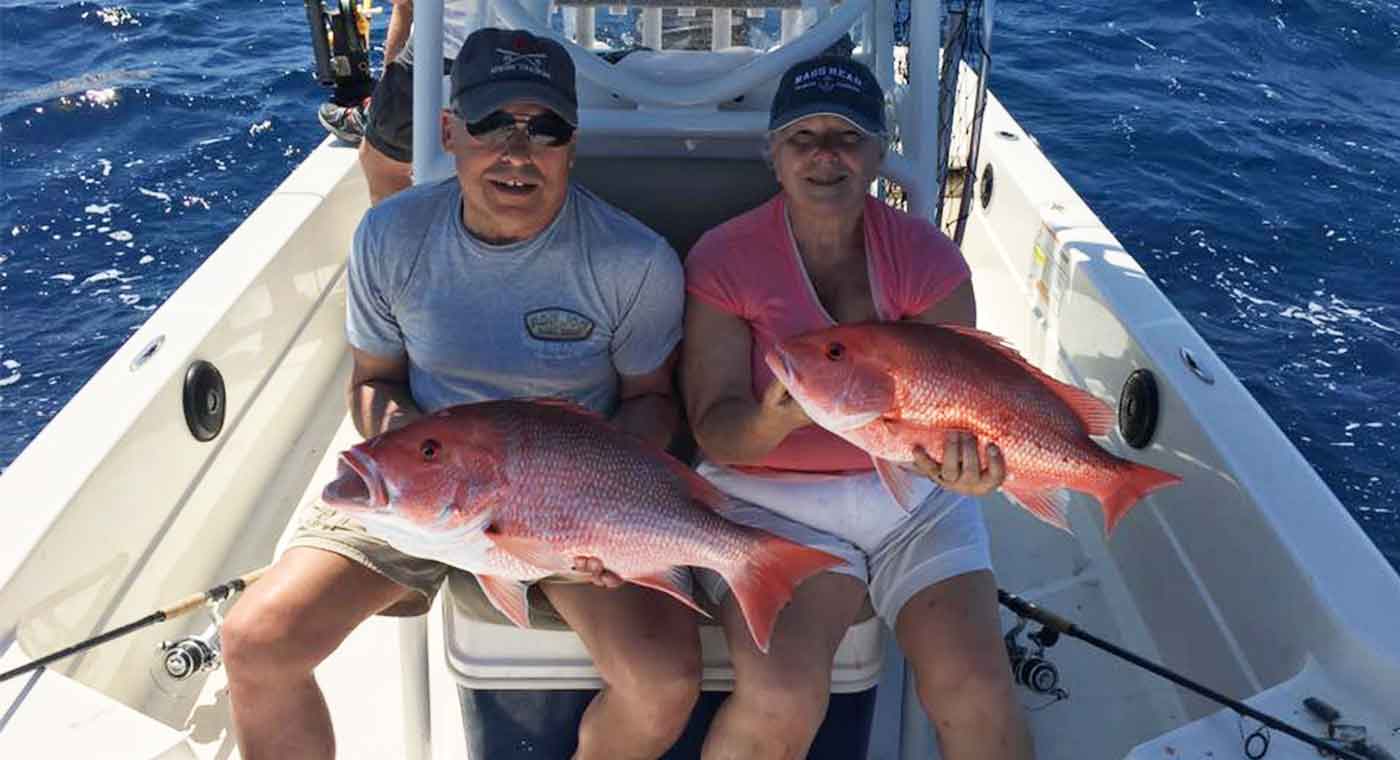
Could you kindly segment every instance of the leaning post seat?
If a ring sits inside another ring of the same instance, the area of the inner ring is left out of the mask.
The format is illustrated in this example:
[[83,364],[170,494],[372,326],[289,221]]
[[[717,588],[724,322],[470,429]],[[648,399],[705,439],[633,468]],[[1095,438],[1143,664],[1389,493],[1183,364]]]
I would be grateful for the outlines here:
[[[449,670],[457,681],[469,756],[490,758],[518,756],[567,757],[573,753],[578,722],[597,689],[603,685],[582,642],[564,624],[535,588],[530,595],[531,630],[518,629],[489,604],[474,578],[456,571],[449,576],[444,614],[445,651]],[[813,746],[812,758],[848,758],[865,756],[882,660],[880,623],[867,605],[860,622],[851,627],[837,650],[832,673],[832,698],[825,722]],[[667,758],[697,758],[710,720],[733,685],[734,676],[722,630],[711,620],[701,625],[702,665],[702,695],[685,732]]]

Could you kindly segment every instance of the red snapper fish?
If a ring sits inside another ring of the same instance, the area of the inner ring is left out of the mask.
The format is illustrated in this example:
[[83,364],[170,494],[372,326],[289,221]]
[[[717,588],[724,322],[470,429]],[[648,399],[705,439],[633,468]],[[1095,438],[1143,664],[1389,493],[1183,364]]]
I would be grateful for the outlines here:
[[910,473],[902,466],[913,461],[913,448],[920,444],[931,456],[941,457],[945,432],[960,431],[975,433],[984,463],[987,443],[995,443],[1003,453],[1007,474],[1001,490],[1042,520],[1067,531],[1068,489],[1089,493],[1100,501],[1109,533],[1133,504],[1154,490],[1181,482],[1177,476],[1112,455],[1089,437],[1107,435],[1115,420],[1111,408],[1087,392],[1049,377],[995,335],[962,326],[900,322],[841,325],[788,338],[770,349],[765,362],[813,421],[869,453],[886,487],[906,510],[915,507]]
[[358,518],[368,531],[408,554],[438,560],[473,573],[491,603],[517,625],[528,628],[527,583],[553,575],[570,575],[574,557],[592,556],[628,582],[661,591],[704,614],[684,589],[685,565],[716,570],[729,584],[757,646],[766,652],[776,617],[801,581],[840,562],[837,557],[722,518],[735,503],[704,479],[651,443],[617,428],[597,414],[568,402],[511,400],[460,405],[423,417],[404,427],[368,439],[341,454],[337,478],[324,488],[323,501]]

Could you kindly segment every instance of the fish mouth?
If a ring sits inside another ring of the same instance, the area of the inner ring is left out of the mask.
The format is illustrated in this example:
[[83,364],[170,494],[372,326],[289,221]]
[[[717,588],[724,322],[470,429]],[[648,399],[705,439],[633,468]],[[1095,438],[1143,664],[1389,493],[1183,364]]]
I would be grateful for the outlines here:
[[337,477],[323,489],[322,499],[328,506],[359,511],[388,511],[389,501],[383,479],[379,474],[373,459],[354,449],[341,453],[338,462]]

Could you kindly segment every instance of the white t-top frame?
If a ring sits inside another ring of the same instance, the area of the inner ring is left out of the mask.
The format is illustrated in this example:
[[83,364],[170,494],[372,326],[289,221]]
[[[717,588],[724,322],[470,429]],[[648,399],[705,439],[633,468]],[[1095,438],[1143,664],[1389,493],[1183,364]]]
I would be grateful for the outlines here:
[[[723,73],[683,84],[658,82],[623,67],[606,62],[594,54],[594,7],[566,7],[565,28],[573,37],[558,34],[549,24],[550,3],[539,0],[468,0],[468,25],[524,29],[562,43],[573,59],[578,77],[637,105],[632,109],[581,107],[580,127],[592,136],[671,135],[686,139],[763,137],[767,115],[757,110],[720,110],[720,105],[774,81],[791,65],[818,54],[855,28],[856,57],[871,66],[881,83],[901,127],[899,148],[888,153],[880,173],[905,189],[910,211],[931,220],[937,203],[938,66],[941,2],[912,2],[909,26],[911,84],[895,86],[893,57],[894,5],[888,0],[849,0],[839,3],[817,0],[772,3],[783,12],[781,43]],[[451,174],[451,165],[438,146],[443,92],[441,62],[437,55],[417,55],[414,67],[414,176],[423,182]],[[442,49],[442,0],[415,1],[414,50]],[[646,2],[643,21],[651,47],[659,49],[659,2]],[[728,35],[716,34],[714,49],[726,47]],[[753,9],[762,3],[735,3],[738,8]]]

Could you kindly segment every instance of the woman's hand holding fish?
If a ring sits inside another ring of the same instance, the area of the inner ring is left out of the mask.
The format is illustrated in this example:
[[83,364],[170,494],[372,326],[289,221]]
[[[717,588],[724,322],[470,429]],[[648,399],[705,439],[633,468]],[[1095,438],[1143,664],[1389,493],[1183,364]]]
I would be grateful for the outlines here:
[[760,402],[760,410],[765,420],[781,430],[783,434],[814,423],[803,409],[789,393],[781,381],[774,379],[766,389]]
[[914,448],[914,466],[917,471],[947,489],[970,496],[981,496],[996,490],[1006,478],[1005,461],[999,449],[993,443],[986,446],[986,468],[983,470],[978,451],[978,441],[974,434],[951,430],[945,436],[942,462],[934,461],[921,445]]
[[606,569],[602,561],[595,557],[582,557],[575,557],[572,566],[573,570],[586,576],[585,580],[589,581],[595,585],[607,588],[618,588],[625,582],[621,577]]

